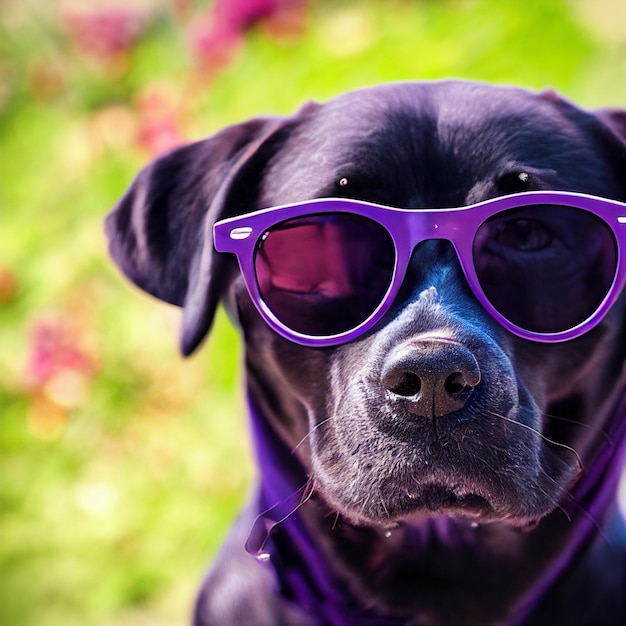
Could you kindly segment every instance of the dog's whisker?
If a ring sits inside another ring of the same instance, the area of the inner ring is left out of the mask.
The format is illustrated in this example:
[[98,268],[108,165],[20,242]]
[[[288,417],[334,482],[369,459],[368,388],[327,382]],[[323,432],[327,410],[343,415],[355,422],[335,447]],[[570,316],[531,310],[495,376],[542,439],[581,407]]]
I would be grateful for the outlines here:
[[475,456],[475,459],[482,463],[490,470],[491,474],[495,477],[497,477],[500,482],[502,486],[503,482],[501,474],[488,462],[485,459],[478,455]]
[[[566,501],[567,503],[571,504],[589,520],[607,543],[611,543],[605,532],[603,531],[602,526],[595,517],[588,511],[586,507],[579,502],[569,490],[562,490],[562,496]],[[569,511],[565,508],[564,504],[559,503],[557,507],[563,513],[570,523],[572,522],[573,518]],[[556,486],[559,487],[559,485],[544,469],[542,474]]]
[[[559,503],[556,508],[561,511],[568,521],[570,523],[572,522],[572,518],[571,516],[564,506]],[[565,494],[568,496],[571,494]]]
[[559,421],[575,425],[581,428],[587,429],[591,431],[597,432],[604,438],[608,445],[611,450],[615,449],[614,448],[614,444],[611,438],[607,432],[602,428],[582,422],[581,421],[554,415],[545,412],[544,417],[555,421]]
[[[601,524],[594,515],[589,512],[570,492],[564,492],[568,503],[572,504],[579,511],[589,520],[599,535],[607,544],[611,545],[612,543],[609,537],[603,529]],[[562,505],[558,507],[566,516],[570,522],[573,521],[571,517]]]
[[492,416],[525,429],[533,433],[551,445],[564,449],[572,453],[577,460],[580,472],[584,470],[584,464],[580,455],[574,448],[566,444],[554,440],[548,437],[535,428],[507,417],[496,412],[489,411],[488,413]]
[[[565,503],[559,503],[557,507],[571,524],[574,518],[564,505],[566,503],[572,505],[587,518],[605,541],[610,544],[611,543],[610,539],[604,531],[600,522],[596,519],[594,515],[589,512],[586,507],[579,502],[573,495],[572,493],[563,489],[561,497],[565,499]],[[544,470],[542,472],[546,479],[550,481],[558,488],[560,487],[557,481]]]
[[291,450],[292,454],[296,452],[305,441],[319,428],[330,421],[334,419],[334,415],[331,416],[321,421],[308,431],[307,433]]
[[386,503],[380,490],[378,490],[378,494],[379,500],[385,515],[388,519],[390,516],[390,514]]

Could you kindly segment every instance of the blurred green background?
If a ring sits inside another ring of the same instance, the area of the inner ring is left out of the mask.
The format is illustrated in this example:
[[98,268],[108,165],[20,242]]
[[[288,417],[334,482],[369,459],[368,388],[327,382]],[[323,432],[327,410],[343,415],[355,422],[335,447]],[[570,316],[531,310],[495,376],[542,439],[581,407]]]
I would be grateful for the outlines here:
[[186,624],[197,585],[245,496],[254,472],[249,456],[239,368],[240,346],[222,313],[205,348],[188,361],[177,355],[178,311],[131,289],[109,263],[101,230],[103,216],[130,183],[139,168],[166,148],[210,134],[223,126],[259,114],[289,114],[307,99],[326,99],[351,88],[391,80],[459,77],[537,88],[552,87],[585,106],[626,106],[626,2],[622,0],[392,0],[378,1],[233,0],[216,7],[208,0],[107,0],[99,1],[0,0],[0,626],[133,626]]

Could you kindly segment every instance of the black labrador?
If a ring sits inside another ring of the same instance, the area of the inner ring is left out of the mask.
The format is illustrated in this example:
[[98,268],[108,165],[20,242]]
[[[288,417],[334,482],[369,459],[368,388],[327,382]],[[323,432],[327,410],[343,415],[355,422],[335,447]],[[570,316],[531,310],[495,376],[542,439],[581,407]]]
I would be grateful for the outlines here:
[[[607,312],[602,300],[622,262],[608,225],[588,207],[587,195],[626,202],[626,111],[586,111],[554,94],[455,81],[395,83],[351,92],[323,104],[308,103],[292,117],[252,119],[164,155],[144,169],[106,220],[111,254],[124,273],[144,291],[182,308],[181,351],[187,356],[205,338],[220,299],[245,338],[248,400],[259,468],[259,483],[202,587],[194,613],[195,626],[396,626],[487,626],[491,625],[616,626],[626,624],[626,533],[616,500],[626,428],[624,297],[616,298]],[[226,246],[249,245],[242,254],[248,289],[234,255],[214,249],[213,225],[226,219]],[[571,206],[561,206],[553,191],[573,192]],[[251,213],[262,216],[251,226],[234,218]],[[446,218],[441,238],[434,208]],[[516,198],[513,208],[497,203],[509,196]],[[403,247],[403,267],[393,269]],[[593,325],[584,322],[600,306]]]

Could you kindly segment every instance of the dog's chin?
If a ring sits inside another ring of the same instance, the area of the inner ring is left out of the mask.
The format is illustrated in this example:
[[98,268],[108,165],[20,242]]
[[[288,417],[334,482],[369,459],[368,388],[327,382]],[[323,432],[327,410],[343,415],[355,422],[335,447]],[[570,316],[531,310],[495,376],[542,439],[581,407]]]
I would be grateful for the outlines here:
[[490,524],[501,524],[522,530],[530,530],[537,525],[541,517],[535,517],[519,516],[513,513],[496,509],[486,497],[477,493],[458,493],[445,487],[434,485],[429,485],[422,490],[421,497],[414,510],[409,511],[400,517],[397,523],[403,523],[413,526],[421,526],[435,519],[444,519],[461,526],[469,525],[473,528]]
[[411,508],[417,508],[417,514],[457,516],[475,519],[491,519],[494,514],[494,509],[487,498],[477,493],[464,490],[456,490],[443,485],[433,484],[428,484],[419,489],[419,494],[410,498]]
[[381,503],[381,509],[366,511],[343,510],[343,515],[357,526],[366,526],[379,528],[385,531],[401,525],[417,526],[421,527],[430,523],[434,520],[444,520],[462,526],[468,526],[475,528],[486,525],[501,524],[524,531],[533,530],[549,510],[533,516],[522,513],[513,506],[508,507],[494,501],[487,495],[472,490],[456,488],[440,484],[430,483],[421,486],[419,490],[393,502]]

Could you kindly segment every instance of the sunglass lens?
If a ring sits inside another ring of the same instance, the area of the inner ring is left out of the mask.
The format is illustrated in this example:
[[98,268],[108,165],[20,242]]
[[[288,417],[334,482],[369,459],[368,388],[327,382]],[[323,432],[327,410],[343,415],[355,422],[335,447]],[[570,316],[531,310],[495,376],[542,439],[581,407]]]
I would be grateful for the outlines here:
[[474,263],[479,281],[486,296],[497,311],[514,324],[528,331],[547,334],[565,331],[581,324],[597,310],[609,291],[615,277],[617,262],[617,248],[612,231],[605,222],[591,213],[574,207],[537,205],[506,211],[487,220],[479,229],[474,241]]
[[390,235],[382,226],[367,218],[350,214],[337,213],[315,215],[289,220],[274,226],[265,233],[258,243],[255,258],[255,269],[258,285],[263,301],[277,319],[293,331],[310,336],[331,336],[347,332],[367,320],[383,301],[392,281],[395,263],[395,248]]

